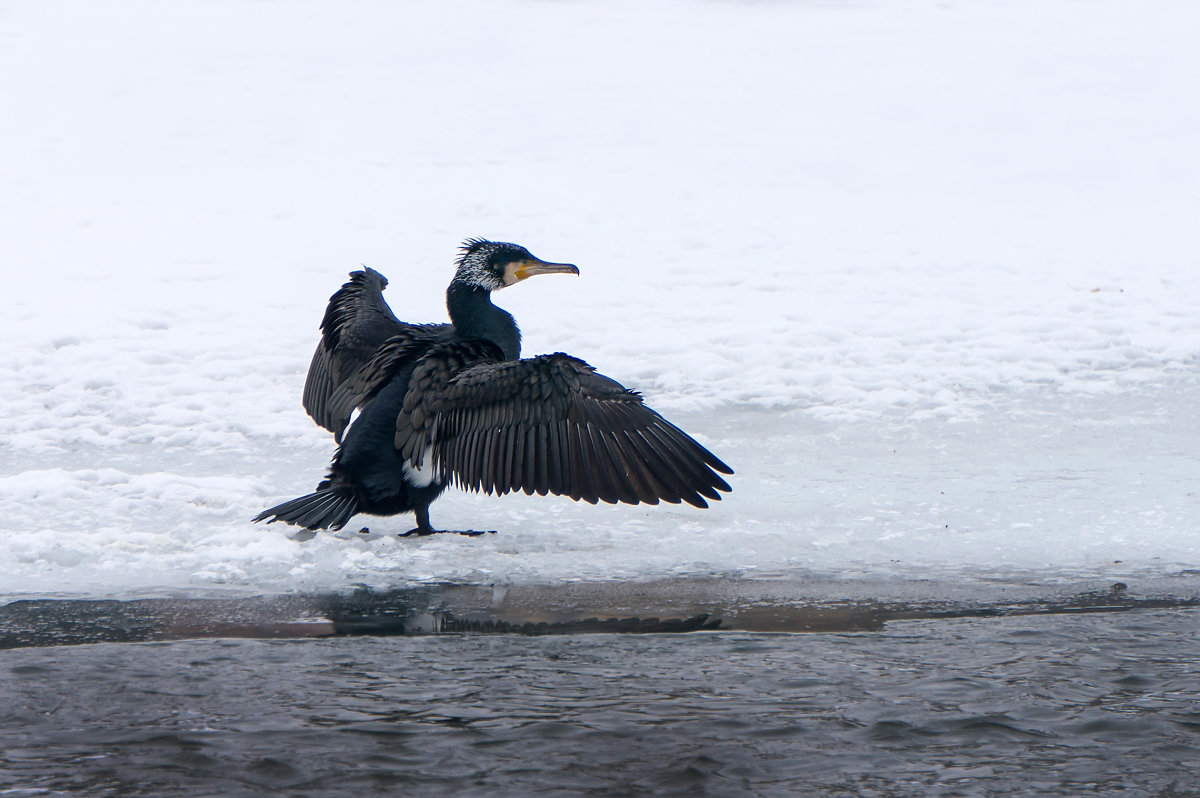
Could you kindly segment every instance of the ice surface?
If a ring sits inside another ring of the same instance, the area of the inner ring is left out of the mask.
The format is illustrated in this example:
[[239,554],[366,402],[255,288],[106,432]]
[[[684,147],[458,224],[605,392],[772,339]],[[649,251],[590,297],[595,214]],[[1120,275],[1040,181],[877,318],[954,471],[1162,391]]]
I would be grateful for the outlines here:
[[[1176,573],[1200,567],[1200,427],[1195,396],[1200,385],[1200,106],[1195,100],[1197,6],[1182,0],[1145,5],[1055,0],[1030,8],[991,2],[615,3],[464,2],[426,5],[145,0],[101,8],[83,1],[6,5],[0,12],[0,194],[5,312],[0,319],[0,595],[310,590],[442,580],[509,581],[775,573],[938,575]],[[567,350],[632,388],[735,466],[734,494],[713,509],[578,506],[565,499],[449,495],[434,506],[434,523],[501,529],[485,539],[394,539],[411,519],[364,519],[378,534],[341,533],[296,543],[282,526],[247,523],[261,508],[312,489],[332,452],[332,440],[305,417],[298,398],[325,299],[364,262],[390,276],[389,301],[402,319],[440,321],[454,247],[472,234],[519,241],[544,258],[579,263],[582,276],[537,279],[497,297],[523,324],[526,354]]]

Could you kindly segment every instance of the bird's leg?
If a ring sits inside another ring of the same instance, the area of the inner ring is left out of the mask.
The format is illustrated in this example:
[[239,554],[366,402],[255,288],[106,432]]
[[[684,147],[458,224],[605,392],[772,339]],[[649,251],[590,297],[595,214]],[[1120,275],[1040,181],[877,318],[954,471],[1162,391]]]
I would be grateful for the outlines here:
[[417,527],[399,535],[402,537],[413,536],[427,536],[433,534],[437,531],[431,527],[429,519],[428,504],[420,504],[414,508]]
[[446,534],[456,534],[475,537],[487,534],[495,534],[494,530],[485,531],[465,530],[461,531],[451,530],[438,530],[431,527],[429,520],[428,505],[417,505],[414,511],[417,523],[417,527],[399,535],[403,537],[414,536],[426,536],[439,533]]

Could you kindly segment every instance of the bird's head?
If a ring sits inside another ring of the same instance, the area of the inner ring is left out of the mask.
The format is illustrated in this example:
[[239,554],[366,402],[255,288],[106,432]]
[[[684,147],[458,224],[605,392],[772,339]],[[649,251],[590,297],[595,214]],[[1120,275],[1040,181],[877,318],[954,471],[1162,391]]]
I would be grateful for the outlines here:
[[461,248],[462,252],[457,262],[457,271],[453,281],[480,287],[487,291],[495,291],[514,284],[534,275],[557,273],[579,274],[578,268],[571,264],[546,262],[532,255],[525,247],[512,243],[491,241],[474,237],[465,241]]

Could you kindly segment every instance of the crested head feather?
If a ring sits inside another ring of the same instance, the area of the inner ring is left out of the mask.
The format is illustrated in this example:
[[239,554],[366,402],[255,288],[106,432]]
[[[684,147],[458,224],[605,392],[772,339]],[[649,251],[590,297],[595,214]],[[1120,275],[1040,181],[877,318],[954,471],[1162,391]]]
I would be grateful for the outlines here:
[[470,254],[472,250],[484,245],[497,243],[481,237],[471,237],[464,240],[459,248],[462,253],[457,261],[460,263]]

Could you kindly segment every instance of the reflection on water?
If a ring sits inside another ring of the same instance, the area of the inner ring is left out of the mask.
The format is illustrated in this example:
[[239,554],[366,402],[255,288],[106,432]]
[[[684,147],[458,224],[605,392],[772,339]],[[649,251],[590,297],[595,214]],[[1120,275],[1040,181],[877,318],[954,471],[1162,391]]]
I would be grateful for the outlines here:
[[446,635],[274,640],[224,639],[8,650],[0,661],[0,786],[17,795],[377,795],[642,794],[767,795],[959,795],[1107,793],[1193,795],[1195,752],[1200,745],[1200,653],[1195,608],[1108,613],[896,621],[875,632],[772,635],[732,632],[679,635]]
[[314,637],[354,635],[655,633],[712,630],[763,632],[824,632],[877,630],[896,620],[1103,612],[1195,606],[1200,603],[1200,581],[1188,573],[1173,579],[1160,578],[1136,591],[1121,583],[1080,584],[1054,588],[1014,583],[938,584],[928,581],[873,583],[685,578],[642,582],[616,581],[502,585],[434,584],[381,592],[361,590],[345,594],[250,597],[223,599],[59,600],[16,601],[0,607],[0,649],[100,642],[139,642],[208,637]]

